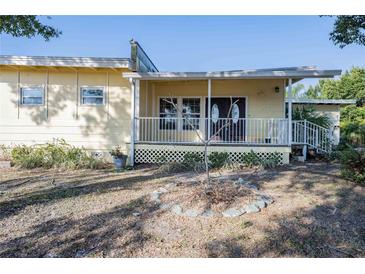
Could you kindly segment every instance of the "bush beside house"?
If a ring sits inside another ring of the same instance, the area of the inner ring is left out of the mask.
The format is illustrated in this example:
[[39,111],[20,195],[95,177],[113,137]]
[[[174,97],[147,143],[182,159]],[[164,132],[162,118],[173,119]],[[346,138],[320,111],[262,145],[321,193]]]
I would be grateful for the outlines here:
[[344,150],[340,153],[341,169],[341,173],[343,177],[347,179],[360,184],[365,185],[365,150],[361,150],[352,148],[353,147],[348,147],[348,148]]
[[91,156],[84,148],[79,148],[72,146],[65,142],[65,140],[61,139],[53,143],[49,143],[42,145],[36,145],[30,146],[20,145],[16,146],[11,149],[11,157],[14,165],[25,168],[60,168],[79,169],[88,168],[93,169],[102,168],[106,165],[104,161]]

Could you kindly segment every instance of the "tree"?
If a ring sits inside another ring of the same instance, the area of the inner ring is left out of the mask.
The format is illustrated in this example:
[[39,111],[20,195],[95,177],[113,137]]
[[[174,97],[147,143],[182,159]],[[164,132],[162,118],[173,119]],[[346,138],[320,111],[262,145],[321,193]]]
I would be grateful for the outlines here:
[[320,80],[319,85],[324,98],[333,99],[361,99],[365,97],[365,68],[354,67],[350,71],[346,71],[341,77],[340,79],[336,80],[329,79],[325,80]]
[[348,45],[352,44],[356,44],[360,45],[365,46],[365,15],[348,16],[342,15],[340,16],[336,16],[336,20],[334,24],[334,29],[330,34],[330,38],[336,46],[337,44],[341,49]]
[[334,80],[320,80],[319,87],[324,98],[333,99],[356,99],[358,103],[357,106],[353,105],[342,107],[340,115],[341,119],[340,128],[341,126],[341,141],[347,143],[354,145],[365,145],[365,107],[363,103],[365,99],[365,68],[357,68],[355,67],[343,74],[340,79]]
[[322,94],[320,86],[318,85],[313,86],[311,85],[303,95],[304,98],[313,99],[320,99],[322,96]]
[[[30,38],[34,37],[38,35],[42,36],[48,42],[50,38],[57,37],[63,33],[56,28],[46,25],[42,24],[39,20],[36,15],[7,15],[5,16],[0,16],[0,34],[5,33],[10,35],[14,37],[25,37]],[[48,19],[51,17],[47,17]]]
[[328,128],[332,126],[332,122],[330,117],[327,115],[323,115],[316,113],[314,108],[310,107],[301,107],[294,109],[294,110],[292,114],[292,119],[295,120],[306,120],[313,123],[323,127]]
[[[301,97],[301,91],[304,90],[305,86],[301,83],[299,83],[297,84],[292,86],[292,91],[291,93],[293,98],[296,98]],[[288,91],[286,91],[286,97],[288,97]]]
[[[208,154],[208,147],[213,139],[219,135],[222,130],[223,130],[231,124],[231,122],[229,118],[231,114],[232,108],[239,100],[239,99],[233,102],[231,96],[230,101],[230,105],[225,123],[214,132],[211,136],[206,139],[204,137],[201,132],[197,129],[193,122],[189,117],[185,117],[184,119],[189,125],[193,130],[200,141],[204,146],[204,159],[205,168],[207,183],[208,189],[210,186],[210,181],[211,183],[209,167]],[[176,111],[178,113],[182,116],[183,116],[183,112],[177,105],[174,101],[171,95],[169,99],[164,99],[165,102],[172,105]]]

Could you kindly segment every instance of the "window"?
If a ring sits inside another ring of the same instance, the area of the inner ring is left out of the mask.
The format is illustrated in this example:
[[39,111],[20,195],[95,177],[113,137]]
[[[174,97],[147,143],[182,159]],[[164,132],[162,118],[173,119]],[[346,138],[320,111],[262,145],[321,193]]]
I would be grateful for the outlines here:
[[193,130],[192,124],[196,129],[199,129],[200,108],[200,99],[198,98],[183,98],[182,101],[182,106],[183,126],[183,130]]
[[[159,115],[160,119],[160,129],[167,130],[172,130],[176,129],[177,119],[177,111],[174,106],[170,103],[165,100],[171,100],[166,98],[161,98],[159,103],[160,103]],[[172,98],[173,103],[177,106],[177,98]]]
[[42,105],[44,102],[44,91],[43,87],[22,87],[21,90],[21,104],[24,105]]
[[159,103],[159,110],[160,124],[159,128],[163,130],[173,130],[177,129],[182,130],[193,130],[192,124],[196,129],[199,129],[200,119],[200,98],[172,98],[173,102],[182,113],[178,113],[174,105],[169,102],[172,99],[168,98],[160,98]]
[[103,105],[104,103],[104,88],[102,87],[82,87],[81,90],[81,105]]

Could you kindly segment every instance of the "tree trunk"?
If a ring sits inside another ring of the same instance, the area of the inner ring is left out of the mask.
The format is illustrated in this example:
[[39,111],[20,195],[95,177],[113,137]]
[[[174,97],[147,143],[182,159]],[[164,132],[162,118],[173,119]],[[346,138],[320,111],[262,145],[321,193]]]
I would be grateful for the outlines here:
[[205,165],[207,180],[207,184],[209,187],[210,183],[210,175],[209,171],[208,154],[207,150],[208,146],[208,143],[206,142],[204,142],[204,157]]

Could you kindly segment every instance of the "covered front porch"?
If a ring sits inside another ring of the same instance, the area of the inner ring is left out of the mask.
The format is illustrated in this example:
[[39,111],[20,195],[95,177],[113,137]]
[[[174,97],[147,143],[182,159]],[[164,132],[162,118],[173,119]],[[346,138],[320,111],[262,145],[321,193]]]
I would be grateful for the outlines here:
[[[221,73],[161,73],[155,72],[137,73],[124,73],[123,76],[130,78],[132,95],[131,105],[132,113],[131,122],[132,126],[130,150],[133,162],[157,162],[161,159],[166,158],[171,161],[180,161],[186,152],[202,152],[204,141],[210,141],[210,151],[225,151],[229,153],[232,160],[238,160],[239,156],[252,150],[263,155],[263,157],[275,152],[282,155],[282,163],[288,163],[292,143],[296,141],[298,132],[293,132],[292,110],[291,95],[292,84],[308,76],[317,77],[332,77],[334,73],[326,71],[320,72],[311,68],[286,68],[285,71],[266,70],[229,72]],[[286,90],[288,94],[288,117],[285,116],[285,104]],[[299,135],[298,140],[304,139]],[[305,128],[303,132],[308,133]]]

